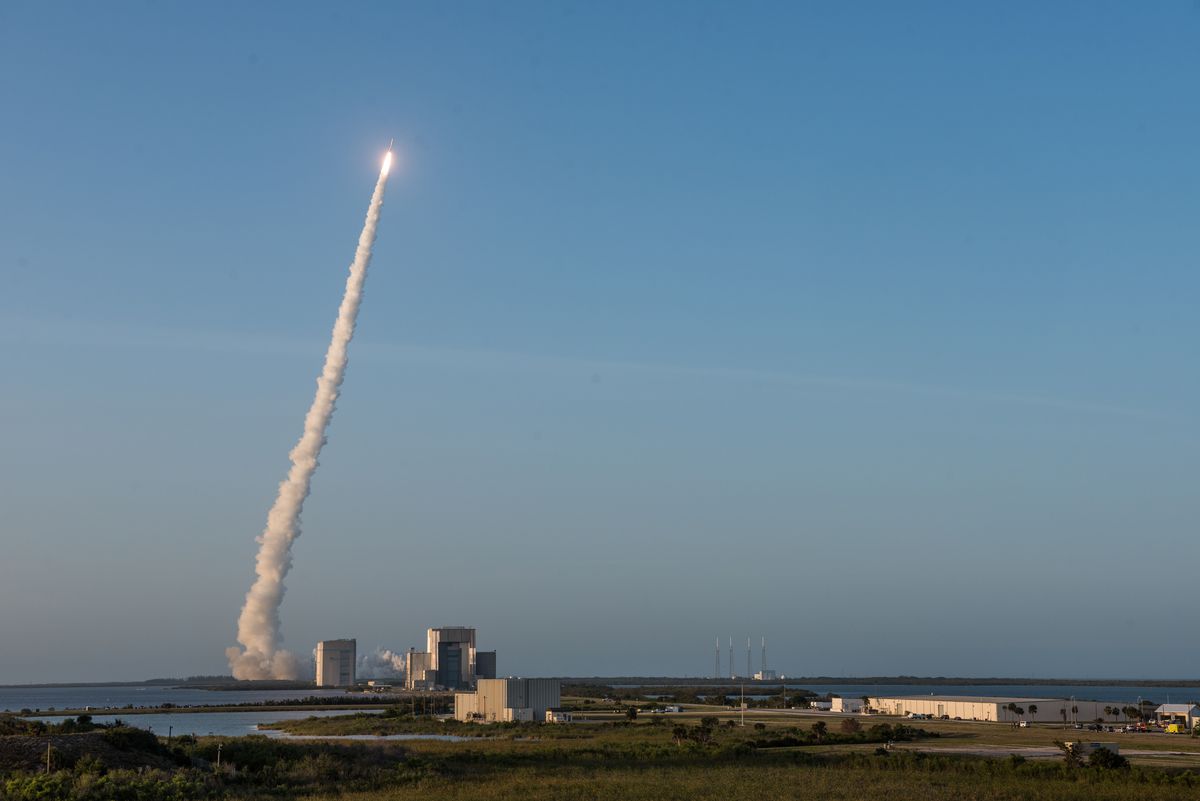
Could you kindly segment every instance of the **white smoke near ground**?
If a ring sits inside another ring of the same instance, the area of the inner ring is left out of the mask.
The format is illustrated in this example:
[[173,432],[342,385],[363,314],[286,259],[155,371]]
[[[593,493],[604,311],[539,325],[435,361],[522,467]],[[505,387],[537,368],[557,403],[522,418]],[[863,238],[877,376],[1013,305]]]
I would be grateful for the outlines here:
[[290,455],[291,467],[268,514],[266,527],[257,540],[260,546],[256,559],[256,578],[246,597],[238,622],[237,646],[225,650],[233,676],[238,679],[296,679],[300,672],[300,662],[294,654],[280,648],[281,637],[279,609],[285,590],[283,582],[292,565],[291,546],[300,533],[301,513],[335,407],[347,365],[347,349],[353,335],[384,196],[391,160],[390,151],[385,158],[367,213],[336,320],[313,402],[305,418],[303,433]]
[[365,678],[394,678],[403,674],[405,666],[405,655],[383,648],[378,648],[374,653],[361,655],[358,673]]

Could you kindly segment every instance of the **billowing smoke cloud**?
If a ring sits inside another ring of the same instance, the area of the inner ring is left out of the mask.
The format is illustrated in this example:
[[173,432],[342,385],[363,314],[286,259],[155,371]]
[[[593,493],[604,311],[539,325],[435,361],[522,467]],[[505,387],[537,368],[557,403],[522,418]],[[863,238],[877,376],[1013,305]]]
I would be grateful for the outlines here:
[[379,648],[373,653],[360,656],[359,674],[366,678],[392,678],[400,676],[404,672],[405,662],[405,655],[383,648]]
[[347,364],[347,349],[353,335],[368,266],[370,261],[392,156],[390,150],[385,159],[369,207],[352,264],[313,402],[305,418],[302,437],[290,453],[291,467],[268,514],[266,528],[257,540],[261,546],[256,558],[256,579],[248,592],[239,618],[237,639],[241,647],[230,647],[226,652],[233,675],[239,679],[293,679],[299,676],[300,662],[293,654],[280,648],[281,640],[279,609],[285,590],[283,582],[292,565],[291,546],[300,533],[300,518],[344,376]]

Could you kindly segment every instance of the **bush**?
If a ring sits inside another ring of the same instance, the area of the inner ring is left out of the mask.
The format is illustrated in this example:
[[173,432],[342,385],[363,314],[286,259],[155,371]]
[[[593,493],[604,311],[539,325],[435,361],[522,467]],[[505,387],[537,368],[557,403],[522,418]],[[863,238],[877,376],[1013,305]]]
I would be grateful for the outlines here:
[[1087,763],[1089,767],[1104,769],[1125,769],[1129,768],[1129,761],[1118,753],[1105,748],[1101,748],[1092,752]]

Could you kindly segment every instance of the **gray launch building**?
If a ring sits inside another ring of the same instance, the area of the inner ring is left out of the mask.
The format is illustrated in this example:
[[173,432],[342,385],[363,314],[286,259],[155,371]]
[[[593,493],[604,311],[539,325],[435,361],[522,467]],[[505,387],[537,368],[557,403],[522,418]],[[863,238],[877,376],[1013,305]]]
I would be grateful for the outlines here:
[[422,652],[411,650],[406,653],[405,676],[405,688],[410,690],[455,689],[464,689],[474,687],[478,678],[494,678],[496,674],[496,651],[477,651],[475,629],[466,627],[441,627],[427,629],[427,649]]
[[352,687],[356,680],[356,639],[340,639],[318,642],[316,650],[316,686],[321,687]]

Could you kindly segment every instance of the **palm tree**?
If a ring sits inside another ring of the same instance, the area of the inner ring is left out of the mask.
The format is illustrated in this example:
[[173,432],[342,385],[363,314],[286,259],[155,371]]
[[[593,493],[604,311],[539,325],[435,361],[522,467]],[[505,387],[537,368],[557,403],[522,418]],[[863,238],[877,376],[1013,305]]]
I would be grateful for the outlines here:
[[1060,708],[1060,714],[1063,720],[1064,728],[1066,727],[1067,717],[1067,711],[1065,707]]
[[1038,709],[1037,705],[1031,704],[1029,707],[1029,712],[1031,719],[1035,717],[1037,713]]

